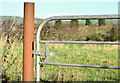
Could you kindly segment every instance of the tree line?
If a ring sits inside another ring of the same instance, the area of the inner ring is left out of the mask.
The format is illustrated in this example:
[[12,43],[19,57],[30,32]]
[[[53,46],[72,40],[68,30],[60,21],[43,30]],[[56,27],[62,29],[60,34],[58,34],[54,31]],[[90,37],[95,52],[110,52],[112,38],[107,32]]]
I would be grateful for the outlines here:
[[[98,19],[98,24],[99,26],[106,25],[106,23],[105,19]],[[92,25],[92,21],[90,19],[86,19],[85,24],[85,25],[89,26]],[[74,24],[79,25],[79,23],[78,19],[72,19],[71,22],[71,24]],[[61,20],[57,20],[56,19],[55,24],[60,25],[58,24],[62,24],[62,21]]]

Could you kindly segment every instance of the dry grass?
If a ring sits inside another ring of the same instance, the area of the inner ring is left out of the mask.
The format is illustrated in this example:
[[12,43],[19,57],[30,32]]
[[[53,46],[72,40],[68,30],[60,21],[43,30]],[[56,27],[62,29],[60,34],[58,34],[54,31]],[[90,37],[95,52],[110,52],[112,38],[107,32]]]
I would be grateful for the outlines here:
[[4,23],[2,28],[1,28],[3,33],[2,34],[0,41],[0,49],[2,49],[2,54],[1,52],[2,56],[2,80],[6,82],[9,81],[16,81],[20,80],[19,81],[21,80],[22,72],[22,55],[23,49],[22,51],[23,45],[21,42],[23,37],[23,34],[20,33],[23,33],[19,31],[20,29],[18,28],[17,30],[13,30],[17,27],[16,24],[15,18],[12,23],[10,22],[5,22],[5,25]]
[[11,80],[12,81],[13,80],[17,80],[21,77],[22,73],[22,58],[21,53],[22,55],[22,49],[21,51],[22,47],[22,43],[21,45],[17,43],[19,42],[18,41],[14,39],[14,40],[14,42],[12,41],[13,39],[11,38],[9,38],[9,44],[7,41],[7,36],[2,36],[1,39],[2,44],[1,42],[0,45],[1,43],[2,53],[2,78],[4,81]]

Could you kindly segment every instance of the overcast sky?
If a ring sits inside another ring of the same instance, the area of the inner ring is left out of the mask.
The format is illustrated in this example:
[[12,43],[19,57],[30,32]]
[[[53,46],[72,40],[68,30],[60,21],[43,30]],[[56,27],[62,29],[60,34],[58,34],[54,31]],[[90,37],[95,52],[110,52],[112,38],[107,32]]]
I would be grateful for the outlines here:
[[[38,0],[40,1],[34,0],[35,6],[35,17],[40,18],[46,18],[51,16],[66,15],[93,15],[91,14],[95,15],[112,14],[118,14],[118,1],[120,0],[83,0],[85,1],[81,0]],[[24,0],[1,0],[0,3],[1,7],[0,5],[0,16],[18,16],[23,17]],[[33,0],[25,0],[28,2],[33,2]]]

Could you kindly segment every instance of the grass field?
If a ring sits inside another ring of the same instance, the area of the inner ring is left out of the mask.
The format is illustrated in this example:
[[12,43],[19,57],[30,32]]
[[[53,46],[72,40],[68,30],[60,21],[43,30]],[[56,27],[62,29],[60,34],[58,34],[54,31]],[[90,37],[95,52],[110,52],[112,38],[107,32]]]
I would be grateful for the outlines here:
[[[119,66],[120,66],[118,63],[118,46],[116,45],[99,45],[93,44],[95,45],[89,44],[49,44],[49,51],[51,52],[55,52],[55,56],[50,56],[49,58],[49,62],[63,63],[80,64],[99,65]],[[117,81],[119,80],[118,71],[117,69],[108,69],[92,68],[74,67],[56,66],[43,65],[43,67],[41,67],[41,80],[50,81]],[[8,49],[3,48],[4,51],[5,49],[5,53],[3,53],[7,56],[2,58],[7,60],[5,61],[3,61],[3,66],[2,70],[3,70],[5,75],[8,76],[9,80],[13,81],[17,81],[21,79],[19,79],[22,75],[22,64],[23,44],[21,43],[15,43],[17,44],[12,44],[12,45],[11,49],[6,48]],[[45,45],[43,44],[41,44],[41,50],[45,51]]]
[[[80,64],[97,65],[105,65],[114,66],[118,66],[118,46],[116,45],[100,45],[82,44],[49,44],[50,52],[55,52],[55,56],[50,56],[49,58],[49,62],[63,63]],[[74,67],[57,66],[53,66],[45,65],[41,68],[41,78],[42,80],[51,81],[117,81],[119,80],[118,71],[119,70],[113,69],[108,69],[92,68]],[[42,44],[40,48],[44,50],[44,46]]]
[[[49,44],[49,48],[50,52],[55,52],[55,56],[50,56],[49,58],[49,62],[64,63],[78,64],[97,65],[119,66],[118,61],[118,46],[116,45],[99,45],[93,44],[95,45],[87,44]],[[23,58],[23,36],[23,31],[24,27],[22,22],[19,26],[19,24],[16,24],[16,22],[11,20],[12,21],[8,20],[3,22],[1,31],[3,32],[0,39],[0,52],[2,55],[2,80],[7,81],[21,81],[22,76]],[[118,24],[112,20],[109,20],[111,21],[104,26],[93,25],[89,26],[84,25],[86,24],[81,24],[78,26],[71,26],[71,23],[62,23],[62,25],[58,27],[53,25],[53,23],[47,23],[42,30],[40,39],[43,40],[47,40],[66,41],[118,41]],[[118,70],[112,69],[89,68],[78,67],[74,67],[56,66],[43,65],[43,67],[41,67],[41,80],[50,81],[118,81],[120,76],[118,74]],[[45,47],[44,44],[41,44],[41,50],[45,51]],[[35,25],[36,30],[39,25],[40,24],[35,24]],[[34,76],[34,81],[35,79],[35,74]],[[43,56],[40,58],[44,58]],[[16,19],[16,18],[17,17],[13,18]],[[36,36],[36,31],[35,34]]]

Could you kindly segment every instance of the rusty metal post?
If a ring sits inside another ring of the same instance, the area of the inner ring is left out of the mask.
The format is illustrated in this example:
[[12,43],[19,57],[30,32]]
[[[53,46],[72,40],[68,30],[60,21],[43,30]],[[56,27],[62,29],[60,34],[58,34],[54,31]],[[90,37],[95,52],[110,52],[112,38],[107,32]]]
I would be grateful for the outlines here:
[[24,4],[24,40],[23,55],[23,81],[33,81],[33,77],[34,65],[34,57],[32,53],[32,52],[34,48],[34,3],[26,2]]

